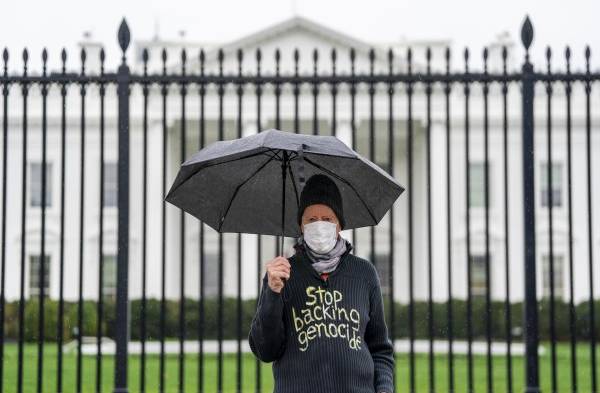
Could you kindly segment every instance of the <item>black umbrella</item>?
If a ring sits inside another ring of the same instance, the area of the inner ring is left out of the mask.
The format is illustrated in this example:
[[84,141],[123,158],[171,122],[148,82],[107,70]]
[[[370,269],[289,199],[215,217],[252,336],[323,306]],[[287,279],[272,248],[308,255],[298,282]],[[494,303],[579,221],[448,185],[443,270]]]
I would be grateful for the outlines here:
[[377,225],[404,189],[398,182],[378,166],[354,151],[336,137],[298,134],[270,129],[246,137],[224,141],[217,141],[197,152],[182,164],[175,180],[165,198],[169,202],[201,220],[217,231],[225,233],[249,233],[267,235],[280,235],[283,251],[283,237],[299,237],[302,231],[296,220],[300,194],[306,179],[317,173],[328,175],[336,184],[342,196],[346,229]]

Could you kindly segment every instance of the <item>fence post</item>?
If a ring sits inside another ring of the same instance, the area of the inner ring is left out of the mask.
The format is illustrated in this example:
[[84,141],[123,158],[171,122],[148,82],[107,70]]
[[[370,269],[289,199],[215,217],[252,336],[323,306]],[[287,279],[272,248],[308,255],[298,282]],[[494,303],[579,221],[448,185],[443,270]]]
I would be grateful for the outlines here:
[[130,41],[130,31],[124,18],[118,30],[118,41],[122,51],[122,62],[118,69],[117,78],[118,112],[118,237],[117,270],[116,331],[115,382],[114,393],[127,393],[127,376],[129,327],[128,274],[129,217],[129,98],[130,70],[126,63],[126,51]]
[[522,98],[523,106],[522,119],[523,123],[522,136],[523,193],[524,209],[524,271],[525,297],[524,306],[525,364],[526,393],[540,393],[538,367],[538,322],[536,286],[535,226],[534,167],[534,92],[535,77],[532,64],[529,58],[529,48],[533,39],[533,27],[530,20],[527,16],[521,30],[521,39],[526,51],[525,61],[522,67]]

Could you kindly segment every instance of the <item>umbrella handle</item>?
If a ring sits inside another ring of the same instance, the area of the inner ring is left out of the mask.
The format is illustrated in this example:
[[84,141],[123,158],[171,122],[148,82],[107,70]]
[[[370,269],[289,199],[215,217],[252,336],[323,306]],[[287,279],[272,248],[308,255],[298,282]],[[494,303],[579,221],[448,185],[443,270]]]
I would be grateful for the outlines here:
[[289,295],[286,296],[287,293],[286,288],[286,284],[284,284],[288,281],[284,278],[283,277],[284,286],[281,291],[282,295],[283,301],[286,302],[289,300]]
[[[287,293],[286,288],[287,279],[286,278],[282,278],[283,284],[284,282],[284,286],[282,289],[282,295],[284,302],[287,302],[289,299],[289,295],[286,296]],[[281,255],[287,258],[284,254],[283,241],[282,239],[281,246]],[[283,240],[283,235],[282,238]]]

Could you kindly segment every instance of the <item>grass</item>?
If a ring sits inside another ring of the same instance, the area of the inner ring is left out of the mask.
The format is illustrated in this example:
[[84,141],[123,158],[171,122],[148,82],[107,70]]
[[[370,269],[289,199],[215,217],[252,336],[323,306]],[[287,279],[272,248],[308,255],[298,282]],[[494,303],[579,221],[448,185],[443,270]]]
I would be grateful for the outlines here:
[[[558,391],[563,392],[572,391],[571,386],[570,350],[568,343],[559,343],[557,347],[557,371]],[[17,344],[9,343],[5,347],[3,386],[6,393],[17,392]],[[23,386],[24,392],[35,392],[37,380],[37,344],[26,344],[24,353]],[[590,346],[582,343],[577,347],[577,365],[578,391],[585,392],[591,391]],[[56,345],[46,343],[44,351],[43,392],[56,392],[57,352]],[[430,387],[428,354],[418,354],[415,358],[415,383],[417,392],[428,392]],[[492,357],[493,367],[493,392],[508,392],[507,380],[506,356]],[[63,382],[63,392],[76,392],[76,353],[68,353],[64,355]],[[198,356],[189,354],[185,358],[185,372],[184,387],[187,392],[198,393]],[[435,392],[448,392],[448,361],[445,355],[434,356],[435,384]],[[228,354],[224,356],[223,371],[223,392],[236,392],[236,354]],[[83,392],[96,392],[96,357],[84,355],[82,373]],[[409,358],[407,354],[398,354],[396,365],[396,382],[397,392],[409,392]],[[205,355],[204,374],[204,392],[217,392],[217,355]],[[243,392],[254,392],[256,363],[252,354],[244,354],[242,369],[243,375],[242,382]],[[462,355],[455,355],[454,360],[455,390],[459,392],[467,392],[467,357]],[[149,355],[146,362],[146,392],[158,392],[159,356]],[[487,392],[487,369],[485,356],[474,356],[474,376],[475,392]],[[166,392],[178,392],[178,355],[169,355],[166,362]],[[542,391],[550,391],[551,381],[551,357],[548,343],[543,343],[547,351],[540,358],[540,378]],[[114,359],[110,356],[104,356],[102,362],[101,392],[112,392],[114,372]],[[140,356],[131,356],[129,364],[129,387],[131,392],[140,392]],[[524,373],[522,357],[513,355],[513,392],[523,392]],[[272,392],[273,386],[271,364],[261,363],[262,392]]]

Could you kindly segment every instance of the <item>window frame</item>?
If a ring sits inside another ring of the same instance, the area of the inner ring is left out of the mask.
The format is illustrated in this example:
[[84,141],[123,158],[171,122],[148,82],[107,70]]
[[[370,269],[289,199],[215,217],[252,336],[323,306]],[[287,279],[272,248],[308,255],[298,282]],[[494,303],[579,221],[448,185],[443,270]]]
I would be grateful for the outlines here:
[[[116,298],[117,286],[117,254],[107,254],[102,254],[102,272],[103,276],[102,277],[102,284],[101,293],[103,298]],[[112,286],[110,291],[107,291],[107,259],[112,257],[112,262],[114,266],[114,286]]]
[[[486,280],[485,269],[485,263],[488,259],[491,271],[491,254],[487,254],[484,252],[482,253],[471,253],[469,257],[469,263],[471,267],[471,279],[468,283],[468,287],[473,297],[482,297],[486,295],[486,291],[489,290],[490,293],[492,293],[492,281],[490,278],[490,287],[486,289],[486,285],[485,278]],[[473,280],[475,276],[474,273],[474,262],[475,258],[482,259],[483,261],[482,267],[483,271],[483,279],[482,290],[478,291],[478,290],[474,291]]]
[[[540,161],[539,166],[540,172],[538,190],[539,206],[544,209],[548,209],[550,207],[549,202],[550,189],[552,193],[552,209],[559,209],[564,207],[564,165],[563,161],[555,160],[552,161],[552,175],[553,179],[548,183],[547,175],[548,169],[548,160]],[[552,184],[555,180],[557,171],[561,174],[557,185]],[[557,198],[554,196],[558,190],[558,205],[557,202]],[[554,189],[557,186],[557,190]]]
[[[39,262],[41,256],[40,252],[35,254],[29,254],[28,259],[28,274],[27,279],[28,291],[29,297],[39,297],[40,291]],[[44,298],[50,298],[51,280],[51,254],[47,253],[44,257],[44,263],[46,267],[44,272],[46,277],[42,278],[44,285]],[[33,286],[32,282],[34,275],[34,273],[37,278],[37,286]],[[36,258],[38,262],[33,263]]]
[[[554,270],[554,299],[564,299],[565,283],[565,255],[561,253],[553,253],[553,258],[552,258]],[[551,294],[550,281],[550,253],[548,252],[541,255],[542,293],[542,298],[550,299]],[[557,261],[560,261],[559,268],[557,271]],[[559,280],[560,285],[557,284],[557,276]]]
[[[485,200],[486,196],[485,189],[485,160],[472,160],[468,162],[469,178],[468,190],[469,202],[468,209],[479,209],[484,210],[486,206]],[[481,166],[481,204],[473,205],[473,173],[473,166]],[[494,192],[493,181],[493,165],[492,161],[488,159],[488,192],[489,196],[488,199],[489,209],[491,210],[494,205],[494,200],[493,196]]]

